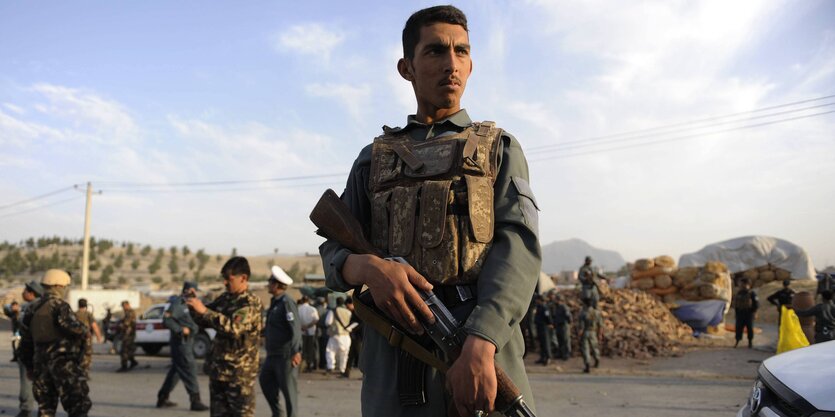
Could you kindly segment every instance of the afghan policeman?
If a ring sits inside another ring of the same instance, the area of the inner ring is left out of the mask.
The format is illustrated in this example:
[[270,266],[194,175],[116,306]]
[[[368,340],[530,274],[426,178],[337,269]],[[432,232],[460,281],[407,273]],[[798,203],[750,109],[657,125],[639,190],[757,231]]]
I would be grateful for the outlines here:
[[124,300],[121,304],[125,315],[119,324],[119,332],[121,336],[121,348],[120,353],[121,367],[115,372],[126,372],[136,367],[138,363],[135,358],[136,344],[136,314],[128,301]]
[[102,336],[100,330],[92,313],[89,309],[87,300],[84,298],[80,298],[77,304],[78,308],[76,314],[80,322],[88,328],[88,331],[84,348],[84,358],[82,362],[82,366],[87,374],[89,380],[89,372],[92,361],[93,345],[93,335],[95,335],[98,343],[102,343]]
[[818,304],[807,310],[796,310],[796,314],[800,317],[807,317],[811,316],[815,317],[815,329],[814,344],[835,340],[835,304],[833,301],[833,291],[825,290],[821,293],[822,303]]
[[195,297],[198,286],[196,282],[185,281],[183,286],[181,295],[173,298],[170,302],[168,310],[164,313],[163,324],[170,332],[169,346],[172,364],[158,393],[157,408],[164,408],[175,407],[177,404],[169,400],[169,396],[179,380],[182,380],[186,390],[189,395],[191,411],[205,411],[209,409],[201,400],[197,378],[197,370],[193,347],[195,338],[198,334],[199,328],[192,317],[186,304],[186,299]]
[[[259,379],[260,386],[274,417],[294,417],[298,415],[298,390],[297,386],[298,370],[302,357],[302,349],[301,326],[296,302],[286,294],[287,289],[293,282],[292,278],[288,275],[278,266],[272,266],[271,275],[268,281],[268,291],[273,296],[266,317],[266,323],[264,328],[265,346],[267,357],[261,368]],[[284,410],[280,408],[279,392],[283,396],[285,404]]]
[[792,302],[796,292],[794,289],[790,288],[791,280],[787,279],[783,281],[783,288],[770,295],[766,300],[777,308],[778,316],[778,329],[780,324],[782,316],[782,307],[785,306],[790,309],[792,308]]
[[[20,386],[19,397],[20,411],[16,417],[29,417],[32,411],[36,411],[31,382],[27,376],[27,369],[22,360],[18,360]],[[40,283],[36,281],[31,281],[26,284],[22,293],[23,302],[18,317],[20,324],[18,335],[23,334],[22,323],[25,317],[32,314],[31,308],[35,300],[43,295],[44,290]],[[20,346],[18,346],[15,353],[19,356]]]
[[543,295],[536,295],[536,309],[534,319],[535,324],[540,347],[540,358],[536,363],[547,366],[552,357],[551,346],[551,341],[553,337],[554,327],[550,310]]
[[733,304],[735,311],[735,349],[742,339],[743,329],[747,329],[748,345],[749,350],[753,347],[754,327],[754,321],[759,305],[758,297],[755,291],[751,290],[751,283],[746,279],[740,280],[740,287],[733,299]]
[[563,303],[562,297],[554,292],[551,297],[551,314],[555,329],[556,336],[558,341],[559,357],[563,360],[568,360],[571,355],[571,329],[572,315],[570,310],[567,305]]
[[398,75],[412,86],[416,101],[416,111],[402,128],[384,127],[380,135],[360,152],[351,169],[342,197],[373,246],[381,252],[406,259],[409,265],[353,252],[332,239],[320,246],[328,287],[343,292],[366,285],[377,307],[402,328],[421,334],[421,321],[432,323],[435,318],[418,291],[432,290],[459,320],[464,341],[460,354],[445,373],[428,368],[376,331],[365,332],[360,360],[363,377],[361,403],[364,417],[441,416],[453,409],[463,416],[494,414],[498,383],[494,369],[498,364],[518,388],[531,409],[535,409],[523,361],[524,343],[519,324],[530,302],[540,272],[541,250],[538,241],[538,208],[529,181],[528,165],[519,141],[492,122],[474,122],[460,104],[473,64],[466,15],[454,6],[436,6],[417,11],[409,17],[402,32],[403,56],[397,63]]
[[88,330],[77,318],[70,305],[63,300],[71,279],[68,273],[62,270],[50,269],[42,277],[41,284],[45,290],[43,296],[31,305],[32,315],[25,315],[22,329],[24,333],[21,340],[21,357],[27,369],[27,375],[33,375],[33,394],[39,405],[39,415],[43,417],[55,417],[59,399],[69,417],[86,417],[92,405],[89,395],[86,373],[81,366],[83,355],[83,346]]
[[584,265],[578,270],[578,276],[581,286],[581,299],[585,299],[587,298],[591,300],[591,306],[596,308],[599,301],[600,296],[597,281],[597,277],[605,278],[595,271],[592,265],[592,258],[589,256],[585,256]]
[[221,269],[221,275],[227,290],[215,300],[206,306],[198,297],[187,298],[186,302],[196,323],[205,328],[211,328],[217,331],[207,363],[208,372],[210,379],[210,416],[215,417],[253,417],[255,409],[254,383],[258,372],[259,354],[258,344],[262,328],[261,316],[262,306],[260,299],[248,290],[250,267],[246,258],[237,256],[228,260]]
[[590,298],[583,298],[584,307],[580,314],[579,320],[581,327],[581,347],[584,364],[584,373],[590,373],[590,364],[592,357],[594,360],[594,367],[599,368],[599,345],[598,340],[602,337],[603,325],[602,315],[592,304],[593,300]]

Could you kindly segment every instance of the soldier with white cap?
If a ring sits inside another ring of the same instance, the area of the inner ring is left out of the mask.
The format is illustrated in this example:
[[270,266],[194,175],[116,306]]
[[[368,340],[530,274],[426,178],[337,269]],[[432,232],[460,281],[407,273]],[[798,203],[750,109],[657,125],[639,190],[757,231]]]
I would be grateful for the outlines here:
[[[302,357],[301,353],[302,347],[301,328],[297,304],[292,298],[286,294],[286,290],[294,281],[277,265],[271,268],[271,275],[268,282],[268,291],[273,297],[266,315],[266,323],[264,328],[265,346],[267,357],[262,366],[259,377],[260,386],[274,417],[279,416],[295,417],[297,415],[298,393],[297,384],[298,370]],[[286,414],[280,409],[279,392],[284,396]]]

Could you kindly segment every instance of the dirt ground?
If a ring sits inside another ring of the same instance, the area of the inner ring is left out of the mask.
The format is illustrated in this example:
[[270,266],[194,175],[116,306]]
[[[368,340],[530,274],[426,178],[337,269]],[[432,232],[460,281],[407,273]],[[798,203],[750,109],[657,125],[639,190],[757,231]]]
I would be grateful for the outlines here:
[[[772,355],[776,329],[774,325],[762,324],[762,332],[755,338],[755,349],[733,348],[733,335],[727,334],[699,340],[689,347],[683,356],[642,360],[603,358],[600,368],[589,375],[582,373],[582,360],[576,357],[564,362],[560,361],[546,367],[534,364],[538,354],[533,353],[526,358],[538,416],[646,416],[651,417],[674,416],[731,416],[747,399],[750,387],[760,362]],[[113,372],[118,366],[118,357],[106,354],[106,347],[97,344],[91,378],[91,395],[94,405],[89,415],[99,417],[135,416],[140,417],[162,415],[153,405],[170,360],[165,354],[153,357],[139,356],[140,366],[131,373],[119,374]],[[357,371],[350,380],[338,379],[319,374],[302,374],[299,385],[300,416],[334,416],[359,417],[359,395],[362,377]],[[9,339],[3,338],[0,351],[0,416],[17,414],[18,365],[7,360],[11,356]],[[198,414],[186,410],[187,394],[179,385],[172,395],[172,400],[179,403],[181,407],[161,413],[167,416],[194,416]],[[256,383],[257,402],[256,416],[269,416],[269,410]],[[199,381],[204,399],[208,402],[208,378],[201,374]]]

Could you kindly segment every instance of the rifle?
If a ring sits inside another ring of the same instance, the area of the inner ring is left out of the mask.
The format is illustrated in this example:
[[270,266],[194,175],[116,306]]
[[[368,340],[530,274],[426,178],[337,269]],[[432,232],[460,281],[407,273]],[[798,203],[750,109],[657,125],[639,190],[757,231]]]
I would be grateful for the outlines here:
[[[310,219],[320,229],[316,232],[327,238],[334,240],[355,253],[373,255],[398,262],[406,263],[404,258],[389,258],[364,238],[361,226],[347,206],[332,189],[327,189],[310,214]],[[430,337],[452,362],[459,356],[467,335],[450,311],[432,291],[418,290],[420,295],[435,317],[435,322],[431,324],[421,320],[421,324]],[[498,387],[495,403],[497,410],[510,417],[536,417],[525,401],[520,391],[506,373],[496,363],[495,367]],[[373,301],[366,303],[365,298],[371,299],[369,291],[365,291],[361,294],[353,296],[357,311],[363,319],[361,312],[374,308]],[[445,373],[449,365],[430,363],[419,357],[417,358]],[[398,330],[403,338],[410,338],[406,332]],[[389,338],[388,333],[382,336]],[[396,329],[393,323],[391,328]]]

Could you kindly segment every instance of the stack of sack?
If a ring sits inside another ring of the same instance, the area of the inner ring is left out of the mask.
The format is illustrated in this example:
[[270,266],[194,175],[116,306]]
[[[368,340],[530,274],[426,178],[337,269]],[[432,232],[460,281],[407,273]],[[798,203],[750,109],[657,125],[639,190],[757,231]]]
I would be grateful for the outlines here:
[[791,279],[791,273],[788,271],[774,266],[770,264],[749,269],[741,273],[744,278],[748,279],[751,283],[753,288],[760,287],[772,281],[782,281],[787,279]]
[[687,267],[678,269],[673,277],[673,286],[679,289],[678,293],[681,298],[690,301],[712,300],[716,299],[730,302],[732,295],[732,282],[730,274],[727,267],[724,263],[716,261],[706,263],[703,267]]
[[678,297],[679,288],[674,285],[674,277],[677,271],[675,260],[669,256],[663,255],[652,259],[640,259],[636,261],[631,272],[631,287],[645,291],[658,296],[664,303],[673,303]]

